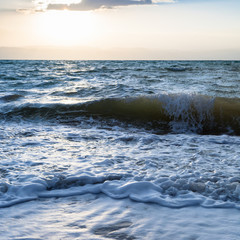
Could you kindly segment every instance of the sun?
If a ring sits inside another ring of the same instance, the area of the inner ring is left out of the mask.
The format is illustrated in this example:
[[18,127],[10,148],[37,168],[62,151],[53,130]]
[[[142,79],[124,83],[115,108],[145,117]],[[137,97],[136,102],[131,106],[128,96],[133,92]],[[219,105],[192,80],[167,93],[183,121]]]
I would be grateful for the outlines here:
[[77,12],[65,10],[61,11],[50,11],[43,13],[39,13],[37,19],[37,27],[36,25],[37,34],[41,41],[43,45],[66,46],[72,46],[88,44],[94,38],[94,34],[96,30],[96,26],[97,22],[92,12]]

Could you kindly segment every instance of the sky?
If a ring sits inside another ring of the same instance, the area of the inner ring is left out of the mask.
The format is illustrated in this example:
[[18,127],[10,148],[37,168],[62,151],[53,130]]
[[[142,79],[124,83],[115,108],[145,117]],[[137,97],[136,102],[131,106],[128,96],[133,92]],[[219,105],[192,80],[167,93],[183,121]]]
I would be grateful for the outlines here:
[[240,60],[240,0],[0,0],[0,59],[123,59],[198,60],[219,59]]

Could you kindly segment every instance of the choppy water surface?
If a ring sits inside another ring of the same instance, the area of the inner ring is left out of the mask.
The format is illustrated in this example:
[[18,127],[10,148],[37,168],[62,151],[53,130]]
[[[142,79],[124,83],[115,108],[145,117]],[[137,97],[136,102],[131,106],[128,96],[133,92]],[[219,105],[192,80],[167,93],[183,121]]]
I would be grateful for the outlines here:
[[[177,208],[199,206],[207,208],[223,208],[240,209],[240,97],[240,62],[236,61],[185,61],[181,62],[169,61],[0,61],[0,208],[10,208],[19,203],[27,202],[38,205],[37,201],[59,197],[64,202],[66,197],[80,196],[91,194],[96,197],[114,199],[124,199],[171,208]],[[100,238],[102,229],[91,233]],[[132,225],[126,221],[117,230]],[[135,239],[133,236],[122,235],[122,239]],[[121,239],[117,234],[114,239]],[[55,202],[49,202],[56,207]]]

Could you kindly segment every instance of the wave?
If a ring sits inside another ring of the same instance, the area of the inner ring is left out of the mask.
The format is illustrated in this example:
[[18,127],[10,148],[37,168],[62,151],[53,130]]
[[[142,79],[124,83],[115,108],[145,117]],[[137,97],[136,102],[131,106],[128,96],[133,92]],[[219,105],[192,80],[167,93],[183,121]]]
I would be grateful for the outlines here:
[[70,122],[82,116],[100,117],[103,119],[116,119],[129,122],[136,124],[147,125],[155,129],[169,130],[175,132],[184,132],[189,131],[201,134],[223,134],[240,135],[240,99],[234,98],[213,97],[193,94],[162,94],[157,96],[146,96],[127,98],[111,98],[77,104],[27,104],[2,111],[1,116],[2,119],[19,117],[28,118],[53,119],[65,122]]
[[25,97],[23,95],[17,94],[10,94],[12,95],[8,95],[1,97],[0,96],[0,101],[7,102],[15,101],[19,99]]
[[187,68],[183,67],[167,67],[166,70],[174,72],[182,72],[188,70]]
[[88,193],[97,194],[103,193],[109,197],[116,199],[121,199],[128,198],[134,201],[148,203],[152,203],[171,208],[178,208],[194,206],[200,206],[208,208],[233,208],[240,209],[239,200],[239,194],[240,190],[239,183],[239,178],[233,178],[224,183],[224,181],[219,181],[218,184],[214,184],[215,188],[212,188],[211,181],[216,181],[213,179],[202,179],[184,178],[186,177],[179,178],[175,181],[165,177],[154,182],[144,181],[123,181],[124,176],[117,175],[97,176],[86,174],[88,175],[76,176],[71,176],[65,177],[61,175],[50,180],[36,178],[30,182],[19,185],[15,185],[7,183],[0,183],[0,208],[10,207],[17,204],[42,198],[63,197],[67,197],[86,194]]

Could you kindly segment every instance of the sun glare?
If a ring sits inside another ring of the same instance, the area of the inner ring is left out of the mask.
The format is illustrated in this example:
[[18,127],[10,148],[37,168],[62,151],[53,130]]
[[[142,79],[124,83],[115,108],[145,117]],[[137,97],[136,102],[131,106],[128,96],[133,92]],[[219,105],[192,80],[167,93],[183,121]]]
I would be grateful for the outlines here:
[[76,12],[66,10],[62,11],[49,11],[45,13],[39,13],[37,23],[37,34],[41,40],[43,45],[66,46],[70,46],[81,45],[89,43],[93,37],[96,27],[96,23],[94,15],[92,12]]

